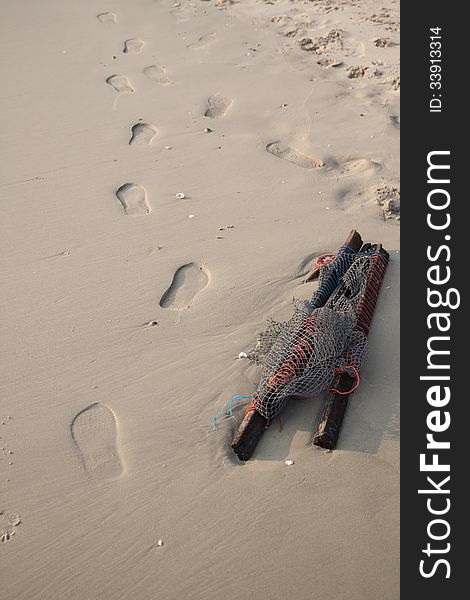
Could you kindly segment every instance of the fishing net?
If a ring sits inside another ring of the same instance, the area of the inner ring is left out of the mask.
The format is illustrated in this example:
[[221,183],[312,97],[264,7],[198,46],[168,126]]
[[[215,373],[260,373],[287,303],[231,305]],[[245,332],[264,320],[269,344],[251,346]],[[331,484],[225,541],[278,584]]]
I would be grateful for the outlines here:
[[[290,396],[311,397],[329,388],[337,372],[348,372],[358,383],[360,370],[366,358],[368,325],[374,308],[385,266],[383,255],[369,252],[355,252],[344,246],[332,261],[320,269],[319,285],[310,301],[295,301],[293,315],[290,320],[283,322],[270,321],[268,327],[260,336],[256,346],[249,354],[249,358],[262,366],[261,381],[252,399],[252,407],[267,419],[272,419],[284,408]],[[381,274],[376,271],[383,268]]]

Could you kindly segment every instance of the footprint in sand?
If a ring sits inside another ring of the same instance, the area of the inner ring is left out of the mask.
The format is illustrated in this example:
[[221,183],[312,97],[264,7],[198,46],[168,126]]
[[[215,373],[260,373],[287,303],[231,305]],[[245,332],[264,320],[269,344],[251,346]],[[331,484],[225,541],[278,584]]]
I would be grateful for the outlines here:
[[134,93],[135,91],[134,87],[131,84],[129,80],[126,76],[122,75],[114,74],[106,79],[106,83],[108,83],[116,92],[121,93]]
[[143,72],[148,78],[160,84],[160,85],[167,86],[171,84],[171,80],[166,77],[166,69],[162,66],[158,64],[154,64],[144,68]]
[[9,514],[7,511],[3,510],[0,513],[0,542],[5,543],[11,540],[11,538],[15,535],[16,531],[16,527],[21,523],[21,519],[19,515],[15,513]]
[[138,144],[149,145],[157,133],[157,129],[154,125],[147,123],[138,123],[133,126],[131,130],[132,134],[129,141],[129,145],[134,145]]
[[110,12],[105,12],[107,13],[102,13],[97,15],[97,19],[103,24],[108,25],[115,24],[117,23],[117,19],[115,14]]
[[11,540],[11,539],[15,533],[15,528],[11,526],[7,526],[7,527],[1,529],[0,532],[0,542],[2,543],[6,543],[6,542]]
[[381,169],[382,165],[379,163],[369,159],[349,158],[340,159],[330,158],[327,162],[329,168],[340,172],[338,173],[345,176],[356,174],[360,174],[369,175]]
[[188,45],[187,48],[193,49],[197,49],[205,47],[211,44],[216,40],[217,34],[214,32],[207,34],[199,38],[194,42]]
[[166,308],[172,310],[181,310],[190,307],[196,295],[208,285],[209,281],[209,273],[205,267],[194,262],[191,262],[180,267],[175,273],[171,285],[165,292],[161,298],[159,303],[162,308]]
[[123,469],[118,450],[117,439],[117,423],[114,413],[106,406],[98,402],[89,406],[77,414],[73,420],[71,426],[72,437],[79,450],[86,473],[97,479],[108,479],[117,477],[122,473]]
[[135,54],[140,53],[145,43],[141,40],[133,38],[134,39],[129,39],[124,42],[124,46],[123,51],[124,53]]
[[127,214],[131,216],[137,216],[149,214],[151,210],[147,200],[147,196],[145,188],[141,185],[136,183],[126,183],[120,186],[116,192],[117,197],[123,206]]
[[272,155],[285,160],[306,169],[319,168],[324,166],[324,162],[318,159],[309,156],[289,146],[282,145],[278,142],[273,142],[266,145],[266,150]]
[[205,117],[214,118],[222,117],[225,114],[232,104],[232,100],[225,97],[218,93],[216,93],[208,98],[208,107],[204,114]]
[[191,7],[176,5],[175,3],[175,10],[171,10],[170,13],[178,23],[186,22],[195,17],[195,8]]

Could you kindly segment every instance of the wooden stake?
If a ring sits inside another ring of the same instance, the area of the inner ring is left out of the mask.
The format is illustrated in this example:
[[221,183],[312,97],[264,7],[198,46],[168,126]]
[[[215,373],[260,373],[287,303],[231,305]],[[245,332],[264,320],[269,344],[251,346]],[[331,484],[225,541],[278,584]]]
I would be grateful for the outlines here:
[[247,461],[252,455],[261,437],[268,425],[268,420],[255,410],[251,410],[246,413],[241,423],[232,440],[231,446],[235,453],[241,461]]
[[[331,391],[318,424],[313,440],[314,445],[330,450],[335,449],[350,395],[351,394],[339,394]],[[372,295],[366,287],[363,297],[372,296],[368,304],[367,311],[364,303],[358,306],[358,321],[361,324],[356,327],[367,335],[371,322],[378,294],[378,289]],[[342,392],[346,392],[354,387],[354,379],[347,373],[341,373],[334,378],[332,388]],[[383,254],[388,263],[388,253],[383,248],[381,244],[365,244],[362,249]],[[386,266],[383,270],[378,269],[377,277],[374,283],[376,285],[378,280],[380,286]]]
[[[313,441],[314,445],[331,450],[335,448],[340,430],[346,410],[349,398],[349,394],[339,394],[335,392],[330,392],[320,419],[317,428]],[[341,373],[334,378],[332,387],[343,392],[353,388],[354,384],[354,380],[348,373]]]

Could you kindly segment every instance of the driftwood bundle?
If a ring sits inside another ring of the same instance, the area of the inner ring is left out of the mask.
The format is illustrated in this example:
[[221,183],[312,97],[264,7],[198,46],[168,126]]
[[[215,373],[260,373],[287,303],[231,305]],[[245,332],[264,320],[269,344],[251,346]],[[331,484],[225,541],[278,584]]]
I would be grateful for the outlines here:
[[360,372],[367,354],[367,337],[381,284],[388,262],[388,253],[379,245],[363,244],[360,236],[354,229],[335,256],[330,256],[328,261],[323,261],[307,280],[319,275],[319,285],[310,302],[296,302],[293,317],[284,323],[272,322],[259,339],[256,347],[248,356],[262,366],[261,380],[242,422],[232,441],[232,448],[241,460],[247,460],[251,455],[259,439],[270,420],[281,412],[291,396],[312,397],[330,388],[331,394],[314,438],[314,443],[325,448],[333,448],[336,443],[349,395],[359,386]]

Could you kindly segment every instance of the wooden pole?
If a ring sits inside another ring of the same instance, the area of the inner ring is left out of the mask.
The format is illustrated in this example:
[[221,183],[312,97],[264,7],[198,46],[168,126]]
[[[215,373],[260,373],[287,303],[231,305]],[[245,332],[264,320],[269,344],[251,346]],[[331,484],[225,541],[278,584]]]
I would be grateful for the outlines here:
[[232,440],[231,446],[235,453],[241,461],[247,461],[252,455],[262,435],[269,424],[268,420],[254,409],[246,413],[241,423]]
[[[246,461],[250,459],[257,445],[269,423],[268,420],[255,410],[250,410],[246,412],[240,425],[232,438],[231,447],[241,461]],[[352,229],[342,246],[349,246],[355,252],[359,251],[362,245],[362,240],[360,234],[355,230]]]
[[[349,394],[339,394],[335,392],[330,392],[320,419],[317,428],[313,441],[314,445],[331,450],[335,448],[341,426],[346,410],[349,398]],[[353,388],[354,384],[354,380],[347,372],[336,375],[333,381],[332,387],[337,390],[344,392]]]
[[[341,394],[331,391],[327,400],[316,430],[313,441],[314,445],[331,450],[335,448],[349,400],[350,394]],[[381,244],[369,245],[371,251],[383,254],[384,260],[373,264],[368,275],[368,279],[362,301],[358,304],[356,329],[367,335],[370,327],[380,288],[388,261],[388,253],[383,249]],[[335,377],[331,387],[341,392],[346,392],[354,388],[354,379],[347,373],[341,373]]]

